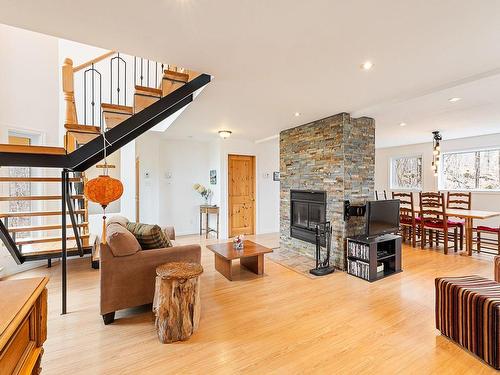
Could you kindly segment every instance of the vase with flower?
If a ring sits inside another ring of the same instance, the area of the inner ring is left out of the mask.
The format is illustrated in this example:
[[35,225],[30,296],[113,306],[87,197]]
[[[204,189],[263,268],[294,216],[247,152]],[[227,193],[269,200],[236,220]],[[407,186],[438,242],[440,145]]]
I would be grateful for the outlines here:
[[209,200],[212,195],[212,191],[204,186],[200,184],[197,183],[193,185],[193,189],[200,194],[205,201],[205,205],[207,205],[209,204]]
[[244,237],[243,235],[239,235],[233,238],[233,248],[237,250],[242,250],[244,246]]

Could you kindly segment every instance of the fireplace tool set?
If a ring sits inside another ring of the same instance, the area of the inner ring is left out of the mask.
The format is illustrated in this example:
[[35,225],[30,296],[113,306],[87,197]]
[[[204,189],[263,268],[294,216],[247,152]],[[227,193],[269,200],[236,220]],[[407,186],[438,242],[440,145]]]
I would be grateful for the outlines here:
[[[332,230],[330,222],[324,222],[316,225],[316,267],[308,272],[316,276],[322,276],[330,274],[334,272],[334,267],[330,265],[331,243],[331,238]],[[322,247],[325,248],[324,252],[326,252],[324,257],[322,260]]]

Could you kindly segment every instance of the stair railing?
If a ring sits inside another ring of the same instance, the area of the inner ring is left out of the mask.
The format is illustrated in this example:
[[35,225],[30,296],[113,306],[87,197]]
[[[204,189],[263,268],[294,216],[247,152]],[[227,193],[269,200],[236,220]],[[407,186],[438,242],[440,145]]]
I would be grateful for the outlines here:
[[[103,127],[103,124],[101,112],[102,96],[102,75],[95,67],[93,62],[90,68],[85,70],[83,82],[84,90],[83,98],[84,112],[84,124],[87,125],[98,126],[102,131]],[[89,117],[91,122],[88,124],[87,115],[90,109]],[[98,97],[98,104],[96,102]],[[96,120],[97,117],[100,120]],[[88,109],[88,104],[90,105]]]
[[153,61],[143,58],[134,56],[134,86],[140,86],[152,88],[159,88],[163,74],[165,64]]
[[[100,56],[74,67],[73,62],[69,57],[65,59],[62,69],[62,82],[64,97],[66,104],[65,124],[74,124],[100,126],[102,130],[103,121],[100,105],[103,101],[112,104],[127,105],[127,81],[127,60],[119,53],[115,51],[109,51]],[[170,65],[143,58],[132,56],[134,63],[134,86],[140,86],[152,88],[160,88],[165,68]],[[83,82],[83,121],[79,124],[75,99],[75,74],[83,70]],[[96,64],[110,57],[109,77],[105,77],[96,67]],[[102,88],[104,82],[108,82],[109,78],[109,98],[103,98]],[[177,71],[176,67],[170,66],[171,69]]]
[[[120,93],[122,93],[123,100],[122,105],[127,105],[127,64],[125,60],[121,57],[119,52],[116,54],[118,55],[110,59],[110,104],[113,104],[115,91],[113,89],[114,84],[113,73],[116,68],[116,74],[115,72],[116,80],[116,104],[120,106]],[[121,89],[120,84],[122,83],[123,90]]]

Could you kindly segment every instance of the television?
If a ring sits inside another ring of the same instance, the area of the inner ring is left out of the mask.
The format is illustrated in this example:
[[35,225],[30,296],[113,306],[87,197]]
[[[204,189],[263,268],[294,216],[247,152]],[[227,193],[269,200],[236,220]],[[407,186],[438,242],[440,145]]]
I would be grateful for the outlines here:
[[366,216],[366,236],[369,237],[391,233],[399,232],[400,218],[400,200],[379,200],[377,201],[370,201],[367,203]]

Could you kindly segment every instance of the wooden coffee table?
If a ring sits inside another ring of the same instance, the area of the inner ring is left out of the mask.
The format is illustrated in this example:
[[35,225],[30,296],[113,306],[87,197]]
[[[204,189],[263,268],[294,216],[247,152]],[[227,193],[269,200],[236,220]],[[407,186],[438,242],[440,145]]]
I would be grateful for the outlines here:
[[248,240],[244,240],[244,249],[240,250],[234,249],[232,242],[209,245],[206,247],[213,252],[215,256],[215,269],[231,281],[232,279],[232,260],[240,259],[240,264],[252,272],[258,275],[262,275],[264,272],[264,254],[272,252],[274,250],[260,245]]

